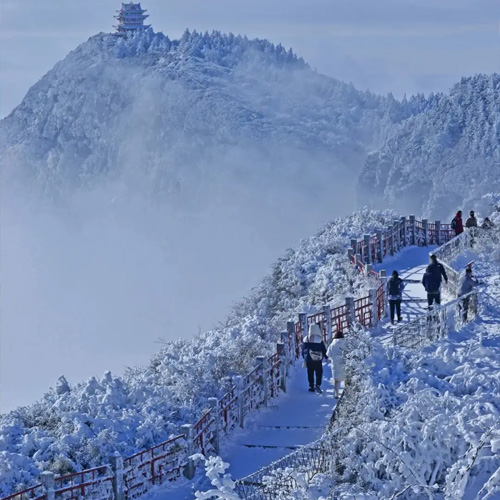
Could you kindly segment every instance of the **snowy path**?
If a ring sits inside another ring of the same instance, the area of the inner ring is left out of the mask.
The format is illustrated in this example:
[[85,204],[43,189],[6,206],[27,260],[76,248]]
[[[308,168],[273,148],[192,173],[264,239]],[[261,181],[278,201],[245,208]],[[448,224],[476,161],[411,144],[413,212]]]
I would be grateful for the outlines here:
[[[312,442],[321,436],[329,420],[336,402],[333,396],[330,365],[324,364],[323,395],[308,392],[307,375],[300,362],[296,364],[288,380],[288,389],[286,394],[281,394],[277,399],[271,400],[269,408],[259,411],[248,419],[245,429],[235,431],[221,447],[220,456],[231,465],[228,471],[235,480],[254,472],[289,453],[299,446]],[[403,322],[409,321],[426,311],[426,294],[421,282],[422,277],[429,260],[429,253],[435,247],[408,247],[373,268],[377,270],[385,269],[389,276],[395,268],[403,279],[417,282],[407,282],[402,306]],[[158,488],[145,496],[148,500],[190,500],[194,498],[194,491],[210,489],[210,483],[202,476],[193,482],[185,481],[178,485],[167,489]],[[392,338],[388,319],[384,319],[377,330],[377,338],[384,341]]]
[[[429,263],[429,254],[436,246],[422,247],[412,247],[404,248],[394,256],[386,258],[383,263],[374,266],[375,270],[385,269],[389,278],[393,270],[397,270],[400,276],[405,282],[405,288],[403,294],[403,302],[401,307],[403,320],[402,324],[413,320],[427,311],[426,293],[421,281],[426,268]],[[379,324],[379,328],[373,332],[381,341],[385,343],[392,340],[392,327],[389,318],[385,318]]]
[[[238,479],[254,472],[291,452],[301,445],[308,444],[321,436],[331,417],[336,401],[331,380],[331,370],[328,363],[323,365],[324,369],[321,395],[308,392],[307,374],[301,363],[297,363],[291,370],[287,383],[287,392],[270,401],[269,408],[261,410],[247,419],[245,429],[240,429],[232,433],[228,440],[221,445],[220,456],[231,465],[226,472],[230,473],[233,479]],[[190,500],[194,498],[194,491],[210,489],[210,483],[202,476],[193,483],[185,481],[177,486],[164,489],[159,488],[143,497],[152,500]]]

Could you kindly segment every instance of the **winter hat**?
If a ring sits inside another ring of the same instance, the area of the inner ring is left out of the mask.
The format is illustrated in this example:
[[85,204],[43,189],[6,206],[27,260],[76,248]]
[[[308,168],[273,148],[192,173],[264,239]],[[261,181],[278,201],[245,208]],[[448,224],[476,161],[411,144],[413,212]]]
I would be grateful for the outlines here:
[[309,341],[312,342],[321,342],[322,338],[322,334],[321,330],[320,325],[316,324],[313,324],[309,326]]
[[431,260],[435,262],[436,260],[437,262],[437,256],[434,254],[433,253],[430,257]]
[[395,270],[394,271],[393,269],[392,276],[398,277],[399,275],[397,271]]

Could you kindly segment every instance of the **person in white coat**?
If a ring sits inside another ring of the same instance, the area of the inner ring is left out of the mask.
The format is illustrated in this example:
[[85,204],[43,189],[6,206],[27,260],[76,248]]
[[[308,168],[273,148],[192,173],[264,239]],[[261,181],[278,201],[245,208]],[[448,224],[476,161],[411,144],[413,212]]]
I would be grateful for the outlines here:
[[344,355],[345,349],[345,339],[342,331],[337,331],[327,351],[328,358],[330,358],[332,366],[332,373],[334,381],[335,398],[339,398],[341,382],[345,381],[346,376],[345,365],[345,359]]

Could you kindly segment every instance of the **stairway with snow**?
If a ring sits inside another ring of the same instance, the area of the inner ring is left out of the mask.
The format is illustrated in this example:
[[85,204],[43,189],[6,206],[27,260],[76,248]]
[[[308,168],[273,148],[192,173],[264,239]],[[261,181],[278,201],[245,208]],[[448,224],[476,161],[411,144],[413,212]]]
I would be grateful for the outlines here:
[[[327,427],[337,404],[334,394],[329,363],[324,363],[323,395],[309,394],[305,369],[298,362],[291,371],[286,393],[279,396],[270,407],[256,414],[248,428],[239,431],[221,448],[219,456],[230,465],[227,471],[235,479],[244,478],[304,445],[311,443],[319,439]],[[426,293],[421,283],[429,258],[429,253],[435,250],[436,245],[426,247],[410,246],[389,257],[382,263],[373,266],[373,270],[396,269],[405,283],[402,309],[403,323],[400,327],[422,315],[427,313]],[[194,491],[210,489],[210,481],[204,476],[198,478],[195,484],[184,484],[164,492],[160,491],[148,498],[156,500],[186,500],[194,498]],[[385,343],[392,343],[394,326],[384,317],[372,333],[379,340]]]

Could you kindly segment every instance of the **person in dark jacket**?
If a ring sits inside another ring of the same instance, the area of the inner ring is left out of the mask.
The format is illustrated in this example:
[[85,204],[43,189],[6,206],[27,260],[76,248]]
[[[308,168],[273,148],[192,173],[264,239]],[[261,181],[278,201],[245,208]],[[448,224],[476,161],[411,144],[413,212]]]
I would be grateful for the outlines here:
[[[314,324],[309,326],[309,332],[307,336],[303,338],[302,355],[306,363],[309,386],[309,392],[322,392],[321,387],[323,371],[322,362],[323,358],[328,359],[325,345],[322,339],[322,334],[320,324]],[[316,375],[316,384],[314,378]]]
[[443,278],[447,284],[448,278],[443,265],[437,261],[437,256],[433,254],[430,257],[431,262],[427,267],[423,277],[422,282],[427,292],[427,299],[429,308],[432,308],[434,300],[438,306],[441,302],[440,287]]
[[390,315],[391,323],[394,324],[395,310],[397,313],[398,322],[402,321],[401,313],[402,291],[403,293],[404,285],[403,280],[400,278],[398,272],[394,270],[391,277],[387,282],[387,293],[389,301],[390,309]]
[[462,212],[460,209],[456,214],[451,223],[451,228],[456,231],[455,232],[456,236],[457,236],[463,232],[464,228],[463,227]]
[[465,225],[466,225],[467,228],[478,227],[477,217],[476,219],[475,214],[475,212],[474,211],[470,211],[470,216],[467,220]]
[[479,285],[478,281],[472,276],[472,270],[469,268],[467,268],[464,275],[461,279],[459,283],[458,292],[458,297],[466,296],[462,300],[460,306],[462,310],[462,318],[465,323],[467,320],[471,296],[467,295],[475,289]]

